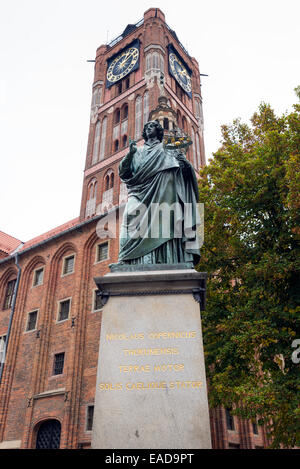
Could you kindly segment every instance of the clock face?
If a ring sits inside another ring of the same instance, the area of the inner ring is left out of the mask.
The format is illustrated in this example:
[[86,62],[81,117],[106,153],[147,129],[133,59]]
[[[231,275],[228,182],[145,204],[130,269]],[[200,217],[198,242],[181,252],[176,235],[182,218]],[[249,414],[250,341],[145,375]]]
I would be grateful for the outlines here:
[[139,49],[135,47],[131,47],[120,54],[111,62],[108,68],[107,73],[107,80],[112,84],[116,83],[116,82],[124,77],[131,72],[136,65],[138,61],[139,57]]
[[190,76],[185,67],[174,53],[170,53],[169,56],[169,64],[173,75],[182,88],[189,94],[191,93],[192,89],[191,80]]

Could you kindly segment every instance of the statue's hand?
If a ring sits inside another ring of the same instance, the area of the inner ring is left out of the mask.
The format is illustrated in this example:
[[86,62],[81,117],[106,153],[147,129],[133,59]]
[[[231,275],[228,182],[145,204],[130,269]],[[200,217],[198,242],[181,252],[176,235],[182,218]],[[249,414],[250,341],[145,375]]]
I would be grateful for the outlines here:
[[175,157],[178,161],[185,162],[186,162],[186,160],[185,156],[181,153],[178,152],[175,156]]
[[130,144],[129,149],[130,147],[130,155],[132,156],[136,153],[137,149],[137,146],[135,141],[132,141]]

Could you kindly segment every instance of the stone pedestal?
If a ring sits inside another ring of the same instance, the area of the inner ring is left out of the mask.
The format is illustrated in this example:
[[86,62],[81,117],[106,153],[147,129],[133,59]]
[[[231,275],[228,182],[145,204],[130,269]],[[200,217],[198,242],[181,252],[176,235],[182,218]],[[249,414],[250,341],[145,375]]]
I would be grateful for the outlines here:
[[205,275],[191,269],[179,270],[136,272],[117,272],[108,274],[95,280],[106,303],[103,310],[96,389],[92,443],[92,448],[121,449],[186,449],[211,448],[210,429],[204,361],[199,301],[205,287]]

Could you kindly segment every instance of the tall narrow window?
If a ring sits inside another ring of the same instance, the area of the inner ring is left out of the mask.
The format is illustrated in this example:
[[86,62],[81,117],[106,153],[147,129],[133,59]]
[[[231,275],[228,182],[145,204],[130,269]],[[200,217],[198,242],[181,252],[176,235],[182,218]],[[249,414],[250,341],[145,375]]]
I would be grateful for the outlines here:
[[146,71],[149,71],[151,68],[152,55],[150,52],[148,55],[147,53],[146,60]]
[[122,146],[124,149],[127,145],[127,135],[124,135],[122,138]]
[[114,173],[111,173],[110,178],[110,188],[113,188],[114,184]]
[[180,129],[182,126],[181,114],[179,110],[177,110],[177,124]]
[[70,306],[70,299],[69,299],[58,302],[60,303],[59,304],[58,321],[58,322],[62,321],[67,320],[69,316]]
[[64,353],[59,353],[54,355],[53,371],[53,375],[58,375],[63,373],[64,363],[65,353],[63,352]]
[[160,70],[163,74],[164,72],[164,59],[163,55],[160,54]]
[[94,410],[94,405],[89,405],[87,408],[87,414],[86,427],[86,431],[91,431],[92,429],[93,424]]
[[106,175],[105,180],[105,190],[106,192],[109,188],[109,175]]
[[148,121],[149,113],[149,93],[147,90],[144,95],[143,102],[143,122],[144,126]]
[[102,122],[102,130],[101,137],[100,154],[100,160],[102,160],[104,158],[105,154],[106,136],[107,121],[107,117],[105,117]]
[[118,83],[117,86],[116,94],[119,95],[122,93],[122,81]]
[[44,268],[40,268],[40,269],[35,270],[34,275],[33,286],[37,286],[42,284],[43,282]]
[[235,428],[234,423],[234,419],[232,414],[231,413],[231,409],[226,408],[225,410],[226,414],[226,419],[227,429],[230,430],[234,430]]
[[128,106],[126,103],[122,108],[122,120],[127,119],[128,117]]
[[253,434],[258,435],[258,426],[256,421],[254,422],[252,422]]
[[108,259],[108,241],[97,246],[97,262],[100,262],[104,260]]
[[93,299],[93,312],[98,311],[104,307],[103,302],[100,291],[99,290],[95,290],[94,292]]
[[192,144],[193,158],[193,162],[194,168],[197,168],[197,159],[196,148],[195,133],[193,127],[192,129]]
[[102,88],[98,87],[94,89],[92,97],[92,107],[100,105],[102,92]]
[[135,107],[135,139],[137,140],[141,138],[142,130],[142,98],[143,97],[139,96],[136,98]]
[[26,331],[31,331],[36,329],[37,320],[38,312],[39,311],[33,311],[28,314],[28,318],[26,327]]
[[94,144],[93,149],[92,164],[95,164],[98,160],[99,151],[100,139],[100,133],[101,125],[99,121],[98,121],[95,128]]
[[199,168],[201,163],[200,152],[200,146],[199,135],[200,134],[196,133],[196,144],[197,156],[197,160],[198,168]]
[[115,140],[114,145],[114,152],[118,151],[119,147],[119,140]]
[[154,52],[153,55],[153,68],[155,69],[159,69],[159,54],[156,52]]
[[13,296],[16,282],[16,279],[12,279],[14,280],[9,281],[7,285],[4,302],[3,309],[9,309],[12,305]]
[[97,187],[97,182],[94,178],[89,184],[88,189],[88,197],[86,205],[86,217],[89,217],[94,215],[96,211],[96,207]]
[[114,113],[114,125],[118,124],[120,121],[120,109],[116,109],[116,111]]
[[7,335],[4,335],[0,337],[0,364],[4,362],[5,356],[4,357],[5,353],[6,336]]
[[67,275],[68,274],[73,273],[74,269],[74,265],[75,257],[76,256],[73,255],[66,257],[64,260],[63,275]]

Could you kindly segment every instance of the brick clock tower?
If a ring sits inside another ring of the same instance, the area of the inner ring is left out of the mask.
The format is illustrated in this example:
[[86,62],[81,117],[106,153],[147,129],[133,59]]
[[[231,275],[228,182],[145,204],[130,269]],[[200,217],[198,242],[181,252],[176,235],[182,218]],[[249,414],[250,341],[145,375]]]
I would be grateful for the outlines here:
[[179,41],[175,32],[166,25],[164,13],[155,7],[145,12],[143,19],[136,24],[129,24],[120,36],[107,45],[102,45],[97,49],[92,97],[90,126],[83,185],[80,220],[99,214],[126,201],[126,187],[118,179],[118,164],[128,151],[129,138],[136,140],[138,145],[143,145],[142,133],[143,125],[150,119],[158,118],[167,135],[176,129],[180,132],[189,135],[193,143],[186,155],[196,170],[205,164],[202,103],[199,66],[195,58],[191,57]]

